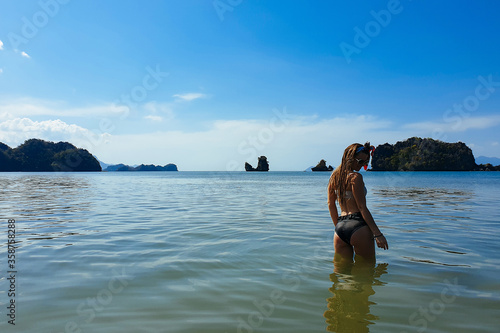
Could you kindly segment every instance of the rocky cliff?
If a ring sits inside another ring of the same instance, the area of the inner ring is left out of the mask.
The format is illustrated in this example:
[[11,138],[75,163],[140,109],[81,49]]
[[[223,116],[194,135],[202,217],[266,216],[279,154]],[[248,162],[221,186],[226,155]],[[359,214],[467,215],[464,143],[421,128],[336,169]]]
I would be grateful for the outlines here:
[[245,170],[248,171],[265,171],[263,172],[269,171],[269,164],[266,156],[260,156],[258,159],[258,164],[257,168],[253,168],[248,162],[245,162]]
[[312,171],[333,171],[334,168],[330,165],[327,168],[326,163],[326,161],[322,159],[315,167],[311,168]]
[[393,145],[386,143],[377,147],[374,153],[371,164],[373,171],[468,171],[477,170],[475,160],[471,149],[461,142],[455,143],[448,143],[428,138],[424,139],[415,137],[399,142]]

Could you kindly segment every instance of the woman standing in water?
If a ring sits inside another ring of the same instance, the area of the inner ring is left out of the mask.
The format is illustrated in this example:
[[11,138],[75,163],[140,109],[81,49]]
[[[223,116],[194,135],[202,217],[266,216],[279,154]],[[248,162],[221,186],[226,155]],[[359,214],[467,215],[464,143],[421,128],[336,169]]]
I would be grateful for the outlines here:
[[[366,170],[370,157],[370,152],[375,149],[368,142],[363,145],[356,143],[351,145],[346,148],[343,155],[341,164],[333,171],[329,181],[328,190],[328,205],[331,217],[335,226],[334,245],[336,257],[352,260],[354,254],[361,257],[366,260],[371,261],[375,260],[375,255],[374,238],[379,248],[388,249],[388,243],[384,236],[380,231],[366,205],[366,189],[362,176],[358,171],[364,166]],[[337,200],[341,209],[341,214],[339,217],[336,202]]]

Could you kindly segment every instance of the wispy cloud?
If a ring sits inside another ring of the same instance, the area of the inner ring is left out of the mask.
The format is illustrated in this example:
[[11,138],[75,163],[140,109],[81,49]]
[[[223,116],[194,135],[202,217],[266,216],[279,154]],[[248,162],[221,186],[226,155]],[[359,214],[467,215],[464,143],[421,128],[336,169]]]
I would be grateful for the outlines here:
[[175,97],[179,100],[184,101],[190,101],[194,100],[208,97],[208,95],[201,93],[187,93],[183,94],[176,94],[172,96]]
[[109,104],[95,105],[85,107],[71,108],[65,106],[65,103],[58,101],[51,101],[29,98],[24,98],[0,104],[0,114],[7,113],[14,117],[43,116],[55,116],[62,117],[66,116],[75,117],[102,116],[118,116],[128,112],[127,107],[110,103]]
[[[443,123],[422,123],[399,126],[387,119],[365,115],[358,115],[328,118],[322,118],[291,116],[284,122],[270,114],[269,119],[219,120],[212,122],[209,127],[201,131],[169,131],[128,135],[114,135],[109,141],[108,145],[97,147],[96,154],[109,161],[122,162],[130,164],[147,163],[165,164],[171,162],[176,163],[181,170],[228,170],[228,165],[234,162],[239,170],[243,170],[244,162],[256,163],[258,155],[267,155],[273,170],[303,170],[325,158],[328,164],[338,165],[344,149],[351,143],[369,141],[373,144],[394,143],[414,136],[429,137],[434,129]],[[474,118],[462,129],[477,130],[500,123],[499,117]],[[152,156],[151,151],[158,152]]]
[[160,116],[150,115],[148,115],[143,118],[154,122],[162,122],[163,120],[164,119]]
[[29,59],[30,58],[31,58],[26,52],[22,51],[21,54],[21,56]]
[[495,114],[495,115],[472,117],[451,117],[445,121],[430,121],[407,124],[402,127],[405,129],[431,133],[439,131],[445,133],[463,132],[469,130],[479,130],[494,127],[500,124],[500,115]]
[[176,163],[181,170],[227,170],[229,163],[235,163],[239,170],[243,170],[245,162],[256,163],[258,155],[267,155],[274,170],[303,170],[325,158],[329,164],[336,165],[345,147],[354,142],[370,141],[374,144],[405,139],[406,132],[394,130],[393,123],[382,119],[366,116],[340,117],[320,120],[306,119],[302,117],[291,117],[284,122],[271,114],[269,119],[228,120],[219,120],[212,123],[207,129],[200,131],[168,131],[127,135],[113,135],[107,145],[96,147],[95,154],[104,160],[131,164],[146,163],[165,164],[171,162]]
[[7,112],[1,112],[0,115],[0,122],[11,119],[15,118],[14,117],[13,115]]
[[28,139],[33,138],[38,138],[53,141],[68,141],[78,146],[92,150],[95,146],[97,142],[102,143],[111,136],[107,133],[96,134],[89,130],[80,126],[73,124],[69,124],[59,119],[40,121],[34,121],[28,118],[11,118],[0,122],[0,141],[12,146],[16,146]]
[[161,103],[155,101],[144,104],[141,111],[149,114],[143,118],[145,119],[156,122],[168,121],[174,119],[175,116],[170,103]]
[[[4,114],[13,117],[48,116],[53,117],[77,117],[81,118],[90,117],[120,117],[129,113],[129,109],[126,106],[112,103],[105,103],[98,105],[94,105],[79,107],[67,107],[66,103],[61,101],[54,101],[30,98],[24,98],[0,103],[0,115]],[[161,117],[165,120],[170,120],[174,118],[173,103],[163,103],[152,101],[139,106],[137,110],[141,113]],[[152,117],[147,119],[152,120]]]
[[[86,148],[101,159],[132,164],[141,163],[165,164],[171,162],[178,164],[182,170],[226,170],[229,161],[235,161],[243,170],[244,162],[255,163],[257,156],[264,155],[269,156],[274,170],[291,170],[304,169],[324,158],[332,165],[336,163],[335,158],[341,156],[344,148],[350,143],[371,140],[375,143],[382,140],[388,140],[388,136],[398,140],[404,138],[404,133],[390,132],[393,127],[390,122],[377,118],[365,116],[341,117],[319,120],[312,117],[291,117],[284,121],[271,114],[269,119],[228,120],[213,121],[204,131],[170,131],[123,135],[98,134],[75,124],[69,124],[59,119],[42,121],[35,121],[25,117],[16,117],[6,112],[0,112],[0,141],[15,147],[28,138],[37,138],[54,141],[68,141],[80,147]],[[152,121],[162,121],[172,116],[167,105],[153,102],[147,104],[144,109],[150,112],[144,119]]]
[[[473,130],[481,131],[485,128],[500,125],[500,115],[468,118],[459,127],[453,128],[453,124],[444,122],[422,122],[398,126],[390,120],[367,115],[349,115],[331,118],[308,117],[288,115],[283,119],[270,112],[268,119],[224,120],[213,121],[200,131],[178,130],[131,134],[96,134],[86,128],[59,120],[34,121],[28,118],[15,116],[0,109],[0,141],[12,145],[17,145],[27,139],[35,137],[55,141],[68,141],[78,146],[86,148],[101,159],[111,162],[133,164],[145,163],[164,164],[172,162],[177,164],[181,170],[228,170],[228,163],[233,163],[242,171],[245,162],[256,163],[258,156],[264,155],[268,157],[273,170],[302,170],[324,159],[331,165],[338,165],[345,147],[352,143],[370,141],[375,145],[387,142],[393,143],[414,136],[428,137],[438,127],[451,132]],[[142,107],[143,120],[155,122],[163,122],[174,117],[170,103],[149,102]]]
[[0,50],[3,50],[3,46],[4,44],[0,39]]

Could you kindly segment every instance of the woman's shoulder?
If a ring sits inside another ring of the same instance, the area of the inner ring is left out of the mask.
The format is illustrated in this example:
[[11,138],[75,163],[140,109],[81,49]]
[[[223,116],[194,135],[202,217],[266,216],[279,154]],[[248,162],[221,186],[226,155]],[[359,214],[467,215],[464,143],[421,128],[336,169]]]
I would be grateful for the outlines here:
[[359,182],[363,182],[363,177],[360,173],[356,172],[353,172],[348,175],[348,180],[352,183],[354,184]]

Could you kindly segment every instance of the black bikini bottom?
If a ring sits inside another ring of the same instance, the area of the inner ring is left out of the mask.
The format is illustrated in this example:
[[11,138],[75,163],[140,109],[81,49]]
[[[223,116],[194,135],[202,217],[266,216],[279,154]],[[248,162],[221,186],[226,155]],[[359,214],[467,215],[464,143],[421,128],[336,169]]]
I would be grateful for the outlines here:
[[367,225],[362,216],[360,212],[357,212],[352,214],[341,216],[339,216],[337,226],[336,224],[335,230],[336,234],[345,242],[350,245],[350,240],[355,231],[356,231],[362,227]]

